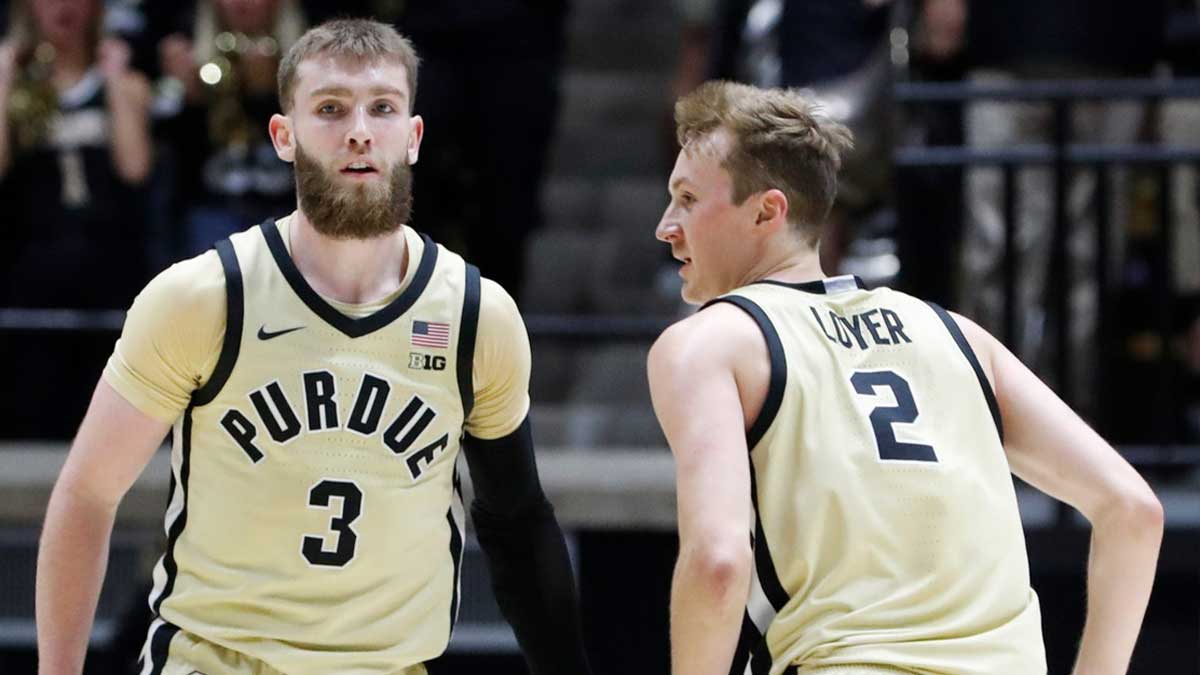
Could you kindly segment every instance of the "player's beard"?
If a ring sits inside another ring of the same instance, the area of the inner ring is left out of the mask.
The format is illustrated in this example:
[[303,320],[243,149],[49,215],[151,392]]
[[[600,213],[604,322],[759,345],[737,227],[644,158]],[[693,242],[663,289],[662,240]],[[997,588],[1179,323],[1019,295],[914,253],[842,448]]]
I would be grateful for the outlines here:
[[391,233],[407,222],[411,214],[412,196],[412,170],[407,163],[399,162],[390,167],[388,181],[340,186],[333,176],[297,143],[295,161],[296,186],[300,206],[308,220],[319,233],[334,239],[368,239]]

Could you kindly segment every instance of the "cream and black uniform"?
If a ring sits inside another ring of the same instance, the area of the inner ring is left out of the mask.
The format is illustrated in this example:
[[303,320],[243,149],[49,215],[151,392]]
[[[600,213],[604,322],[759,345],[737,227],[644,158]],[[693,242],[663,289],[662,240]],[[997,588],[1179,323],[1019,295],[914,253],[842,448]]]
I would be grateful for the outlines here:
[[751,589],[733,674],[823,673],[918,673],[926,675],[1045,674],[1046,668],[1037,597],[1030,585],[1025,545],[1012,480],[1002,444],[1000,414],[990,383],[954,319],[939,307],[888,289],[866,290],[854,276],[805,283],[757,282],[715,300],[736,305],[752,316],[765,336],[772,369],[764,408],[748,432],[754,520],[751,524],[755,561]]
[[295,267],[288,248],[290,219],[265,223],[217,244],[216,250],[172,267],[150,284],[136,300],[105,375],[107,382],[145,414],[174,424],[170,502],[166,514],[167,550],[155,569],[151,605],[155,618],[141,659],[141,673],[425,673],[423,664],[444,652],[456,620],[464,530],[464,509],[455,465],[463,438],[498,439],[527,428],[529,345],[516,305],[505,292],[456,255],[405,227],[408,267],[398,293],[372,305],[346,305],[318,296]]

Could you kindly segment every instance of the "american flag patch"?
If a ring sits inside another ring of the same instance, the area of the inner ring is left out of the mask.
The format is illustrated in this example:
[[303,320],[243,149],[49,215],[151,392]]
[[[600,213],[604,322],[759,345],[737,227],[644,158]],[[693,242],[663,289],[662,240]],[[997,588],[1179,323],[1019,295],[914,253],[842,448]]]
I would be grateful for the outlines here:
[[416,347],[437,348],[445,349],[449,346],[450,324],[446,323],[414,320],[412,325],[411,340],[411,345]]

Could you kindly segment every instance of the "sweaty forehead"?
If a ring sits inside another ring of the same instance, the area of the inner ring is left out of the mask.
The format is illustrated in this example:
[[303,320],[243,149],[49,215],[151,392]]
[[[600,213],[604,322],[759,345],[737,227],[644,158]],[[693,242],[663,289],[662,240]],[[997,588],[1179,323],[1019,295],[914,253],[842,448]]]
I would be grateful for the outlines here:
[[382,58],[370,58],[337,57],[326,55],[318,55],[301,62],[297,67],[296,94],[303,97],[319,89],[336,88],[368,90],[383,87],[396,88],[407,97],[409,93],[407,70],[399,61]]
[[672,191],[685,187],[702,192],[732,190],[732,179],[722,162],[722,158],[710,149],[699,147],[692,149],[690,144],[680,152],[668,183],[668,189]]

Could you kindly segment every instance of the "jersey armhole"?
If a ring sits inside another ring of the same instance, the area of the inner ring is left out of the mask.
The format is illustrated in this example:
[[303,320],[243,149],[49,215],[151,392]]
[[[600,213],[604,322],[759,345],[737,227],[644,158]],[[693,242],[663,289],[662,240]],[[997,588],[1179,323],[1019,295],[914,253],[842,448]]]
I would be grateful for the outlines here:
[[777,331],[767,315],[758,304],[742,296],[728,295],[711,300],[703,306],[701,310],[720,302],[729,303],[745,311],[757,324],[767,343],[770,366],[770,377],[767,395],[762,408],[747,434],[747,449],[751,452],[766,433],[776,417],[781,405],[787,378],[787,370],[786,357]]
[[480,308],[481,279],[479,269],[468,262],[465,266],[465,289],[461,319],[461,326],[457,349],[457,381],[462,404],[464,425],[474,407],[474,384],[473,380],[474,358]]
[[999,436],[1002,444],[1004,436],[1001,416],[997,400],[993,389],[974,351],[954,318],[944,309],[935,303],[926,301],[927,303],[943,323],[966,358],[975,373],[982,390],[996,427]]
[[191,407],[202,406],[214,400],[231,374],[238,357],[243,329],[244,301],[242,275],[236,254],[230,239],[223,239],[215,244],[225,277],[226,291],[226,326],[220,355],[213,372],[208,381],[192,395]]

